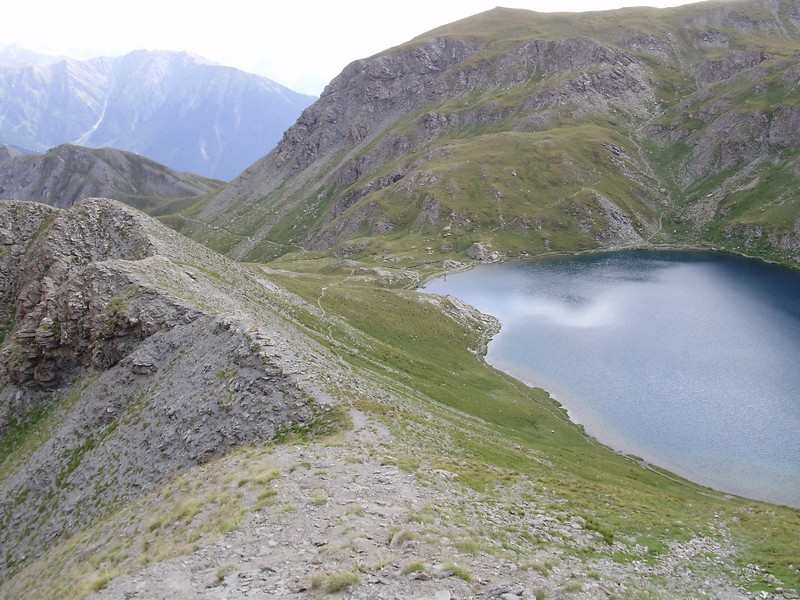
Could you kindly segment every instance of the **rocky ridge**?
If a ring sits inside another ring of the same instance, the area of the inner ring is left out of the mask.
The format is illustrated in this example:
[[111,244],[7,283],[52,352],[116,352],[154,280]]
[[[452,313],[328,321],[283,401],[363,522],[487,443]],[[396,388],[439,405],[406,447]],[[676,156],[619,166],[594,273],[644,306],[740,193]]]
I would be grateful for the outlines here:
[[8,158],[0,161],[0,198],[38,202],[65,209],[83,198],[101,197],[114,199],[147,211],[163,211],[169,202],[195,200],[218,189],[223,183],[188,173],[179,173],[155,162],[131,153],[110,148],[92,149],[71,145],[63,145],[51,149],[43,154],[10,154]]
[[[3,314],[6,339],[2,355],[3,382],[0,391],[0,430],[5,435],[26,422],[47,432],[33,447],[12,448],[3,465],[0,505],[4,559],[1,576],[5,578],[54,541],[94,522],[112,507],[127,503],[181,471],[221,455],[234,447],[270,439],[286,429],[305,427],[325,413],[326,392],[300,374],[332,360],[270,308],[266,298],[283,293],[275,285],[257,281],[147,217],[114,201],[89,199],[64,212],[32,203],[0,202],[4,249],[3,298],[15,307]],[[259,310],[244,310],[240,293],[259,300]],[[325,365],[326,378],[336,373],[335,366]],[[251,283],[235,283],[236,275]]]

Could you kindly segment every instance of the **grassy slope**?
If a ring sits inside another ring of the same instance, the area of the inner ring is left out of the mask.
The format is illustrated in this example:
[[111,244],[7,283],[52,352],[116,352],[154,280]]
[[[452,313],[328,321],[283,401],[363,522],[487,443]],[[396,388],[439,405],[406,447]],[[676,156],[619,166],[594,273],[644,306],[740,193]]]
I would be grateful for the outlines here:
[[[395,240],[404,235],[446,254],[462,253],[474,241],[488,242],[506,253],[585,250],[609,244],[598,239],[607,225],[593,195],[595,191],[609,198],[632,216],[635,229],[647,239],[653,225],[663,218],[665,226],[652,242],[704,244],[780,260],[788,259],[765,242],[744,248],[741,237],[726,235],[726,230],[740,225],[761,226],[766,232],[781,235],[792,232],[800,201],[796,149],[773,153],[745,182],[747,190],[722,186],[744,166],[697,180],[687,187],[676,182],[675,174],[693,161],[685,139],[673,140],[660,147],[650,146],[647,160],[660,177],[655,182],[640,161],[636,141],[644,125],[618,117],[574,117],[570,106],[554,107],[557,115],[546,131],[532,133],[519,130],[526,113],[521,107],[527,98],[559,84],[559,75],[471,93],[402,117],[351,160],[366,156],[380,143],[399,135],[415,142],[411,151],[398,159],[384,163],[347,189],[309,186],[298,193],[310,199],[276,223],[268,238],[247,255],[248,260],[267,261],[304,246],[307,231],[327,233],[344,227],[350,240],[360,238],[375,251],[399,248]],[[464,69],[479,63],[492,70],[494,60],[530,39],[555,40],[589,35],[612,45],[633,48],[631,40],[645,38],[667,46],[666,59],[641,53],[658,82],[657,94],[665,115],[654,122],[666,126],[681,120],[679,131],[690,139],[700,137],[708,123],[683,117],[730,97],[728,111],[774,110],[776,106],[796,104],[794,79],[783,77],[787,65],[796,64],[793,40],[734,28],[730,22],[773,18],[765,9],[749,4],[702,4],[667,10],[636,9],[580,14],[542,14],[499,8],[427,33],[407,43],[410,47],[439,36],[479,40],[487,47],[466,61]],[[698,89],[688,69],[700,58],[727,56],[727,50],[766,50],[772,58],[754,69],[765,74],[766,88],[759,85],[760,78],[738,78]],[[271,198],[239,208],[199,235],[205,243],[224,253],[252,234],[275,212],[271,204],[294,201],[278,192]],[[337,202],[379,178],[395,172],[406,172],[403,180],[368,194],[329,224],[327,211]],[[728,49],[706,48],[693,37],[704,22],[714,6],[726,15],[719,24],[728,40]],[[726,195],[713,219],[701,227],[683,217],[683,209],[701,201],[717,189]],[[430,110],[463,124],[437,134],[432,141],[419,141],[419,121]],[[440,222],[432,225],[418,219],[424,203],[439,203]],[[469,225],[457,228],[443,241],[440,233],[452,213],[469,219]],[[389,234],[374,235],[369,222],[378,213],[395,227]],[[624,150],[627,172],[611,162],[605,147],[612,144]],[[330,156],[328,165],[336,169],[342,157]],[[474,121],[473,114],[483,114],[477,125],[462,125]],[[768,210],[757,199],[770,198]],[[786,13],[788,4],[776,11]]]
[[[568,498],[576,512],[592,514],[602,526],[622,537],[630,535],[657,552],[670,537],[685,538],[723,522],[743,547],[742,562],[761,564],[790,585],[798,586],[798,571],[788,568],[800,553],[794,534],[800,522],[798,511],[730,498],[642,469],[637,463],[598,446],[565,420],[563,412],[541,391],[529,390],[484,365],[466,350],[470,336],[432,307],[417,302],[411,293],[378,288],[318,275],[283,277],[284,284],[367,334],[370,343],[342,356],[355,365],[382,375],[391,374],[426,402],[429,409],[449,416],[446,406],[479,418],[493,435],[516,439],[523,449],[546,456],[553,466],[548,469],[490,441],[492,436],[463,434],[459,450],[464,480],[478,487],[487,483],[486,465],[528,474],[544,487]],[[597,153],[604,143],[614,143],[634,153],[629,141],[603,124],[582,123],[538,134],[503,132],[503,121],[490,128],[437,139],[436,144],[446,151],[415,173],[436,182],[409,195],[400,182],[371,196],[402,228],[376,238],[363,231],[364,255],[427,257],[432,262],[466,249],[474,241],[490,241],[505,249],[543,252],[545,235],[558,250],[577,250],[591,247],[590,234],[578,231],[562,208],[574,199],[589,201],[588,191],[593,188],[654,218],[658,210],[641,205],[635,185],[610,168]],[[612,40],[654,30],[658,39],[670,31],[685,42],[686,31],[678,31],[677,23],[705,10],[697,5],[672,10],[632,9],[581,16],[539,15],[501,9],[436,30],[409,43],[440,35],[503,40],[492,44],[495,52],[505,51],[518,40],[594,35]],[[790,167],[797,164],[792,158],[764,168],[760,186],[730,194],[722,206],[731,206],[728,218],[710,223],[701,240],[693,239],[685,223],[665,218],[665,228],[677,234],[662,241],[704,241],[725,245],[723,230],[730,221],[788,223],[797,215],[797,186]],[[300,232],[318,223],[324,205],[294,213],[251,258],[269,260],[298,243]],[[453,228],[446,240],[441,235],[446,222],[434,225],[414,221],[426,193],[442,203],[444,215],[450,210],[469,218],[474,227]],[[664,148],[649,148],[651,161],[668,182],[671,168],[686,157],[686,146],[677,142]],[[788,56],[791,44],[772,38],[731,36],[732,48],[763,49]],[[669,105],[681,96],[672,87],[687,86],[687,80],[662,65],[654,65],[665,82],[660,99]],[[332,325],[301,316],[323,341],[329,332],[346,347],[354,342]],[[686,191],[672,189],[680,197],[703,198],[719,181],[700,181]],[[323,272],[311,254],[287,262],[291,269]],[[542,227],[544,235],[516,225],[526,220]],[[599,165],[602,172],[599,183],[586,177]],[[413,114],[397,131],[412,132]],[[252,221],[235,232],[245,236],[254,226]],[[760,101],[776,101],[772,87]],[[458,112],[453,102],[436,110]],[[763,196],[783,199],[764,206]],[[719,90],[720,94],[736,92],[745,103],[741,90]],[[572,159],[571,169],[562,169],[565,158]],[[754,250],[770,257],[770,248]],[[688,64],[701,56],[684,56]],[[331,260],[322,257],[319,263],[331,266]],[[389,172],[398,165],[385,165],[383,171]],[[489,99],[471,98],[473,105]],[[386,407],[372,406],[377,415]],[[418,155],[433,148],[418,148]]]
[[[714,6],[744,21],[772,18],[767,9],[747,3],[705,3],[666,10],[632,9],[575,15],[534,13],[500,8],[430,32],[412,42],[441,35],[482,39],[498,52],[518,40],[539,39],[559,39],[581,35],[592,36],[613,44],[644,34],[661,41],[671,38],[681,41],[684,67],[705,56],[714,57],[714,51],[692,50],[692,27],[684,24],[705,14]],[[676,233],[661,240],[676,243],[706,243],[730,250],[741,251],[779,261],[786,260],[764,237],[746,248],[740,238],[730,239],[725,230],[739,225],[757,227],[778,236],[793,232],[800,209],[800,190],[796,149],[778,153],[738,185],[724,189],[724,198],[715,217],[699,232],[677,214],[665,214],[668,231]],[[723,28],[731,50],[767,51],[771,58],[755,69],[756,75],[710,85],[713,94],[706,97],[706,87],[693,94],[694,82],[675,71],[675,65],[648,57],[648,61],[661,84],[660,99],[667,110],[660,122],[667,125],[685,113],[695,113],[725,99],[727,112],[761,111],[770,116],[777,107],[797,105],[796,79],[787,72],[796,62],[794,40],[760,34],[757,29],[746,34],[731,28]],[[675,184],[674,171],[689,160],[685,143],[680,139],[650,152],[646,157],[670,187],[677,211],[702,200],[739,171],[743,164],[719,176],[698,180],[685,189]],[[604,183],[611,183],[610,197],[627,203],[629,208],[636,209],[636,190],[634,185],[619,186],[620,174],[605,170]],[[683,129],[692,137],[700,137],[705,124],[700,121],[691,122],[684,119]],[[568,235],[564,242],[572,250],[581,250],[587,241]],[[775,13],[786,15],[790,4],[782,3]],[[505,160],[512,162],[521,156],[510,151]],[[560,143],[562,151],[575,154],[569,145]],[[695,98],[677,110],[677,103],[686,99]],[[538,250],[535,243],[528,248],[534,253]],[[624,125],[616,135],[626,133]]]
[[[674,543],[704,536],[725,543],[727,534],[739,550],[737,579],[750,563],[779,578],[787,588],[800,588],[800,575],[794,565],[800,549],[796,533],[800,524],[800,511],[730,497],[642,466],[635,457],[624,457],[596,443],[568,420],[562,408],[541,390],[530,389],[485,364],[468,349],[478,346],[477,334],[443,315],[441,310],[407,289],[386,289],[351,273],[358,265],[333,261],[328,255],[306,255],[304,261],[285,262],[296,270],[266,274],[309,301],[307,305],[270,300],[282,312],[386,393],[370,398],[357,394],[336,397],[384,421],[401,440],[394,459],[401,468],[414,471],[421,461],[457,475],[459,483],[505,506],[510,485],[522,483],[537,497],[550,498],[552,514],[581,517],[601,536],[594,547],[576,549],[567,540],[533,541],[544,545],[561,544],[564,551],[589,558],[608,556],[617,562],[653,561]],[[36,590],[44,580],[49,591],[79,598],[102,587],[119,574],[195,550],[236,527],[248,512],[259,509],[261,501],[249,505],[230,481],[230,460],[241,460],[237,456],[188,472],[154,491],[151,498],[116,511],[91,528],[58,541],[44,557],[26,567],[14,584]],[[15,439],[16,448],[3,464],[4,469],[41,442],[62,414],[61,410],[47,414]],[[503,533],[512,545],[515,537],[528,535],[525,530],[509,530]],[[270,473],[253,473],[244,479],[268,482]],[[758,577],[747,582],[753,588],[772,589]],[[340,427],[346,419],[337,418],[319,433]],[[158,507],[153,517],[142,522],[140,513]],[[465,530],[473,537],[497,533]],[[262,266],[252,266],[255,276],[261,275]],[[254,461],[261,451],[253,449]]]
[[[618,560],[648,560],[648,556],[663,552],[670,540],[686,540],[696,535],[716,536],[715,530],[727,528],[740,549],[739,564],[759,564],[790,587],[800,587],[800,575],[793,565],[800,551],[796,533],[800,524],[800,511],[730,497],[640,465],[634,457],[621,456],[589,438],[566,418],[566,413],[542,390],[530,389],[485,364],[467,349],[477,345],[474,337],[432,305],[420,301],[415,292],[387,289],[349,279],[294,275],[280,278],[281,283],[368,335],[359,342],[328,324],[316,323],[298,316],[320,334],[330,334],[349,349],[339,354],[354,365],[406,386],[405,396],[421,398],[425,409],[451,422],[453,435],[459,446],[441,459],[446,468],[458,473],[463,483],[478,489],[498,484],[498,469],[510,482],[521,475],[534,481],[537,488],[567,501],[568,511],[589,517],[607,539],[626,540],[627,551],[614,557]],[[406,421],[416,418],[402,408],[363,403],[359,408],[371,410],[391,423],[401,436],[407,435]],[[433,442],[420,439],[420,448]],[[478,420],[462,419],[462,413]],[[543,461],[531,460],[531,456],[542,457]]]

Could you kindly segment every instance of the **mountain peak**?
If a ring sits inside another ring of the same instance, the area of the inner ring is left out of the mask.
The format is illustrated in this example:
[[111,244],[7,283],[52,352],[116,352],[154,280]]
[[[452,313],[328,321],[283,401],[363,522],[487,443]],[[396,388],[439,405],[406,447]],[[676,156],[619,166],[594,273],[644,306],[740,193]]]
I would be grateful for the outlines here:
[[93,149],[70,144],[65,144],[50,149],[44,154],[24,154],[7,147],[0,150],[0,199],[26,200],[44,203],[59,207],[68,207],[84,197],[109,197],[135,206],[144,210],[159,210],[171,202],[188,203],[217,189],[223,183],[187,173],[179,173],[160,164],[135,154],[111,148]]
[[216,64],[202,57],[186,52],[157,52],[138,50],[117,58],[102,57],[84,61],[68,59],[32,69],[20,68],[20,62],[0,63],[0,93],[4,94],[7,111],[0,127],[0,142],[39,152],[65,142],[94,147],[110,146],[138,153],[176,169],[222,179],[231,179],[270,150],[313,98],[293,92],[268,79]]

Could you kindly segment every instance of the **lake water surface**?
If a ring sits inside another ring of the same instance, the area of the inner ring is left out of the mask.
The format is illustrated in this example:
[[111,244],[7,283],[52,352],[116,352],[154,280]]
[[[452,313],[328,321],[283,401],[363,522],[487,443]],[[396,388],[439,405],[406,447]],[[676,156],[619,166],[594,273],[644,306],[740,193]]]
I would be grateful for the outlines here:
[[699,483],[741,496],[800,507],[800,273],[751,260],[708,253],[664,252],[621,252],[598,255],[486,265],[430,281],[422,292],[454,295],[502,321],[502,330],[490,344],[486,361],[532,386],[544,388],[565,406],[573,420],[584,425],[589,433],[611,447],[638,456]]

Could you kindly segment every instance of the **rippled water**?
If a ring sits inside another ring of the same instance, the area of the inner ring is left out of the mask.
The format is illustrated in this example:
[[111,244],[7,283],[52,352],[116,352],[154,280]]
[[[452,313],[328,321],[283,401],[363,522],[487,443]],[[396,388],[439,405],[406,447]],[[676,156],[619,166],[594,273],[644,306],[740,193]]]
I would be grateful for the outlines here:
[[428,282],[423,292],[451,294],[500,319],[503,328],[489,346],[487,361],[525,382],[548,390],[588,432],[609,446],[636,455],[697,482],[727,492],[799,507],[800,503],[800,273],[755,261],[708,253],[624,252],[585,257],[552,259],[484,266]]

